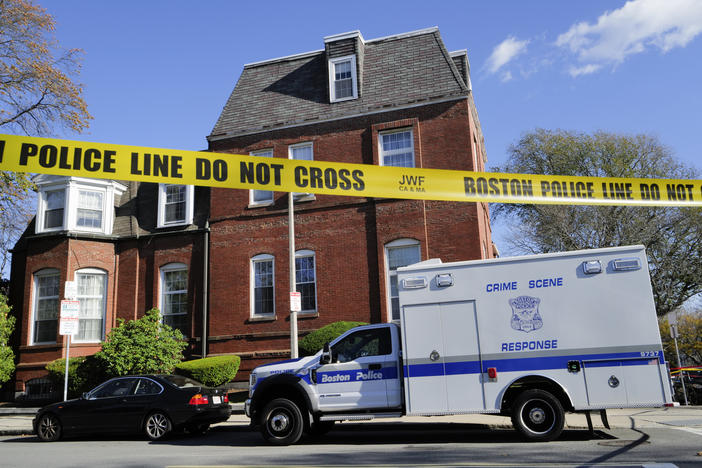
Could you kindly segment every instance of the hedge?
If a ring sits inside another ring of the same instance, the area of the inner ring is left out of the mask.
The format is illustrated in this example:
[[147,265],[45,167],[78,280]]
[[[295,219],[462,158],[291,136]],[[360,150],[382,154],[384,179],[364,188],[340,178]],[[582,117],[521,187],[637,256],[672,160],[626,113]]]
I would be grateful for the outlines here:
[[[92,389],[104,381],[109,377],[104,369],[104,364],[97,356],[78,356],[69,359],[68,380],[68,395],[72,398],[76,397]],[[65,369],[65,358],[59,358],[47,364],[45,368],[48,372],[48,378],[53,384],[55,389],[63,394]]]
[[240,365],[241,357],[234,355],[226,355],[222,356],[216,356],[178,363],[175,367],[175,373],[198,381],[209,387],[214,387],[226,384],[232,380],[236,375]]
[[299,355],[304,356],[314,355],[321,349],[326,342],[330,342],[343,333],[352,328],[363,325],[368,325],[364,322],[340,321],[334,322],[310,333],[299,341],[298,345]]

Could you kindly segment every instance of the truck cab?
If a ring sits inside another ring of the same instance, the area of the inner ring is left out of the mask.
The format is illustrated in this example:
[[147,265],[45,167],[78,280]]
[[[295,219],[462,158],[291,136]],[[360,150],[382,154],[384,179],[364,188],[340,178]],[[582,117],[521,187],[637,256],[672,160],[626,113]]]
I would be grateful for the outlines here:
[[380,415],[399,416],[402,411],[402,363],[400,349],[400,335],[398,326],[390,323],[357,327],[343,334],[312,356],[260,366],[253,370],[250,377],[250,394],[245,406],[247,415],[252,419],[252,425],[259,427],[265,439],[274,444],[285,445],[296,442],[304,431],[321,432],[329,428],[335,420],[366,419]]

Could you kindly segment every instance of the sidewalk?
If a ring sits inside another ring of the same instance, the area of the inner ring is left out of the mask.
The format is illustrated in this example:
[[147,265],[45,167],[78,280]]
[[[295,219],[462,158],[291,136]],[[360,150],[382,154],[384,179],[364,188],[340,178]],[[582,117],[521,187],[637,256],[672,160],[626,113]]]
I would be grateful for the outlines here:
[[[607,411],[610,428],[633,428],[674,427],[692,429],[702,435],[702,406],[682,406],[671,408],[613,409]],[[465,415],[443,416],[429,418],[423,417],[408,417],[393,419],[381,419],[363,422],[367,424],[395,422],[423,422],[472,424],[488,428],[511,427],[510,417],[474,414],[476,415]],[[0,408],[0,435],[27,435],[32,434],[32,420],[38,408]],[[248,426],[249,420],[243,413],[243,403],[232,404],[233,413],[229,420],[219,425],[223,426]],[[566,428],[579,429],[588,427],[585,414],[566,414]],[[595,429],[604,429],[598,414],[592,414],[592,421]]]

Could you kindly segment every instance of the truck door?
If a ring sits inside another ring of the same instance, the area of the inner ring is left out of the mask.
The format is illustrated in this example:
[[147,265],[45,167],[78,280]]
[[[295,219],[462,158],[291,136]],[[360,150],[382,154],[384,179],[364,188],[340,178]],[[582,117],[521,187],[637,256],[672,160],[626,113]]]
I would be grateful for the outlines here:
[[390,404],[388,400],[388,388],[399,388],[397,357],[393,350],[390,326],[385,325],[378,327],[364,328],[348,334],[331,347],[333,362],[316,368],[316,384],[320,408],[323,412],[353,410],[386,410]]
[[478,338],[476,309],[474,300],[407,306],[402,308],[406,387],[407,397],[407,412],[415,414],[430,413],[475,411],[484,409],[484,403],[481,362]]

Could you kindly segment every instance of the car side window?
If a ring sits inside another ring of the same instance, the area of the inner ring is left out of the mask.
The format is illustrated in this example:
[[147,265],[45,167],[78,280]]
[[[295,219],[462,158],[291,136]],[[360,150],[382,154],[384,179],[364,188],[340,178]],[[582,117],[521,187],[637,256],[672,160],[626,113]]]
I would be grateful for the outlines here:
[[391,342],[390,331],[387,327],[362,330],[351,334],[335,344],[332,349],[333,355],[338,363],[348,362],[361,357],[391,354]]
[[161,391],[161,387],[155,382],[149,379],[142,379],[137,379],[136,389],[134,393],[137,395],[148,395],[159,394]]
[[130,395],[135,379],[117,379],[108,382],[99,388],[91,394],[91,398],[104,398],[124,396]]

